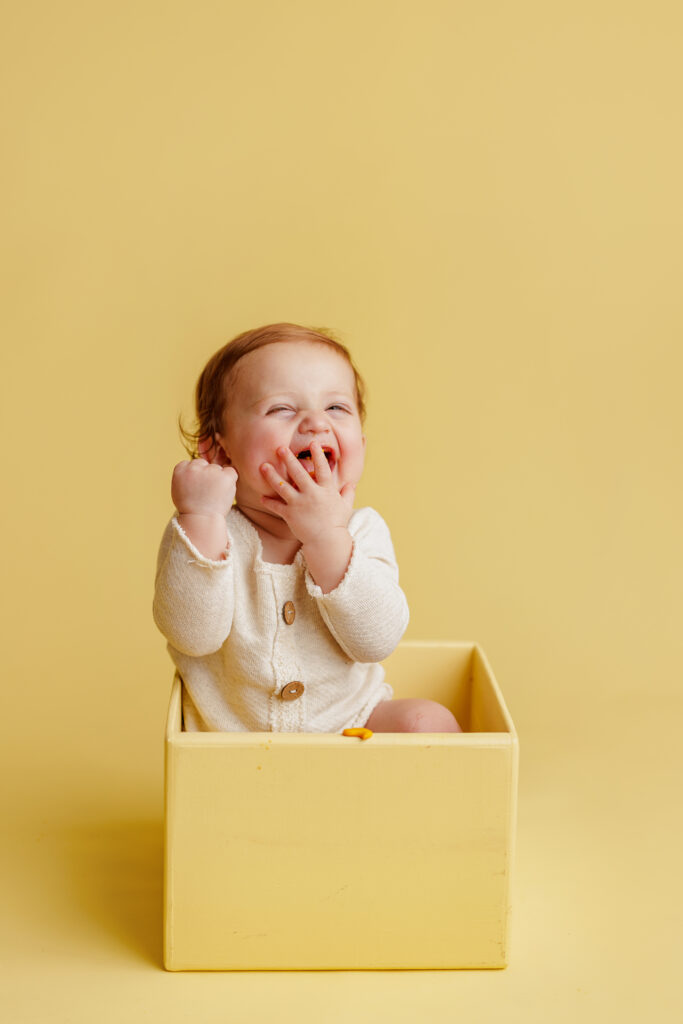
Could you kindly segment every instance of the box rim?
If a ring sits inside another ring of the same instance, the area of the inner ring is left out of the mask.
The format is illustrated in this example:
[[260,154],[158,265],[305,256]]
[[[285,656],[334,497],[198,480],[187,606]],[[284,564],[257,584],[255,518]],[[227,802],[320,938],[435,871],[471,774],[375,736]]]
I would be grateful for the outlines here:
[[[374,734],[372,740],[375,745],[392,746],[420,747],[432,745],[501,746],[518,746],[517,731],[499,685],[484,650],[477,642],[426,640],[401,641],[401,646],[414,649],[445,648],[456,650],[467,650],[479,658],[487,674],[507,729],[501,732],[425,733],[394,733]],[[165,738],[167,743],[188,747],[207,746],[223,746],[230,747],[268,745],[309,744],[313,746],[361,746],[363,741],[326,733],[228,732],[208,732],[186,733],[179,728],[182,680],[177,670],[173,679],[166,720]]]

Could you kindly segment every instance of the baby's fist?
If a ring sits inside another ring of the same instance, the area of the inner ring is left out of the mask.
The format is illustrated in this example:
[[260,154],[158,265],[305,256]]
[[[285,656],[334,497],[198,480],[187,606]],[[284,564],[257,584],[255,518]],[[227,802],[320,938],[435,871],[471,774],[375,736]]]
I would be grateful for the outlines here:
[[174,468],[171,487],[171,494],[174,505],[180,515],[226,515],[234,502],[237,479],[237,473],[234,468],[207,462],[202,458],[181,462]]

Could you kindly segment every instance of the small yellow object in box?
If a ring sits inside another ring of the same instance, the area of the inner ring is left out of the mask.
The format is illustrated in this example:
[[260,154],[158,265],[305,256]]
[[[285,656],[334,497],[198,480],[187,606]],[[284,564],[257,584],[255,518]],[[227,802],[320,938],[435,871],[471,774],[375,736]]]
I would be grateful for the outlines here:
[[486,658],[478,645],[458,643],[403,642],[384,664],[397,697],[428,697],[450,707],[465,731],[460,734],[374,734],[371,742],[354,742],[340,735],[300,733],[183,733],[180,679],[175,680],[170,701],[166,737],[164,961],[168,970],[501,968],[507,965],[511,871],[516,825],[518,743],[515,729]]

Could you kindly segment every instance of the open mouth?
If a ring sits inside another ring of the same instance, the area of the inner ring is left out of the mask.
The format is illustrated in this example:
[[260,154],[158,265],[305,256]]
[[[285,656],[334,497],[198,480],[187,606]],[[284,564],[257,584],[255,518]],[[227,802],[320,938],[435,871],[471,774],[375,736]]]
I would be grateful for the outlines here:
[[[303,464],[307,471],[311,476],[315,476],[315,469],[312,456],[310,449],[305,449],[298,453],[297,458]],[[333,471],[336,464],[336,458],[333,450],[328,447],[323,447],[323,452],[328,462],[329,468]]]

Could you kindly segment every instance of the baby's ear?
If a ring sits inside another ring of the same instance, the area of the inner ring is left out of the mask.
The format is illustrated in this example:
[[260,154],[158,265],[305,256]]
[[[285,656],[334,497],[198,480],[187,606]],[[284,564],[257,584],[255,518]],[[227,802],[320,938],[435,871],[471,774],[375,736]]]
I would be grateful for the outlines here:
[[213,442],[211,442],[211,453],[209,457],[209,461],[220,466],[231,466],[231,460],[224,449],[222,439],[219,434],[215,434],[214,437]]
[[209,435],[205,435],[199,439],[197,448],[198,456],[208,462],[214,464],[225,466],[230,465],[230,462],[226,456],[221,446],[217,434],[214,440]]

